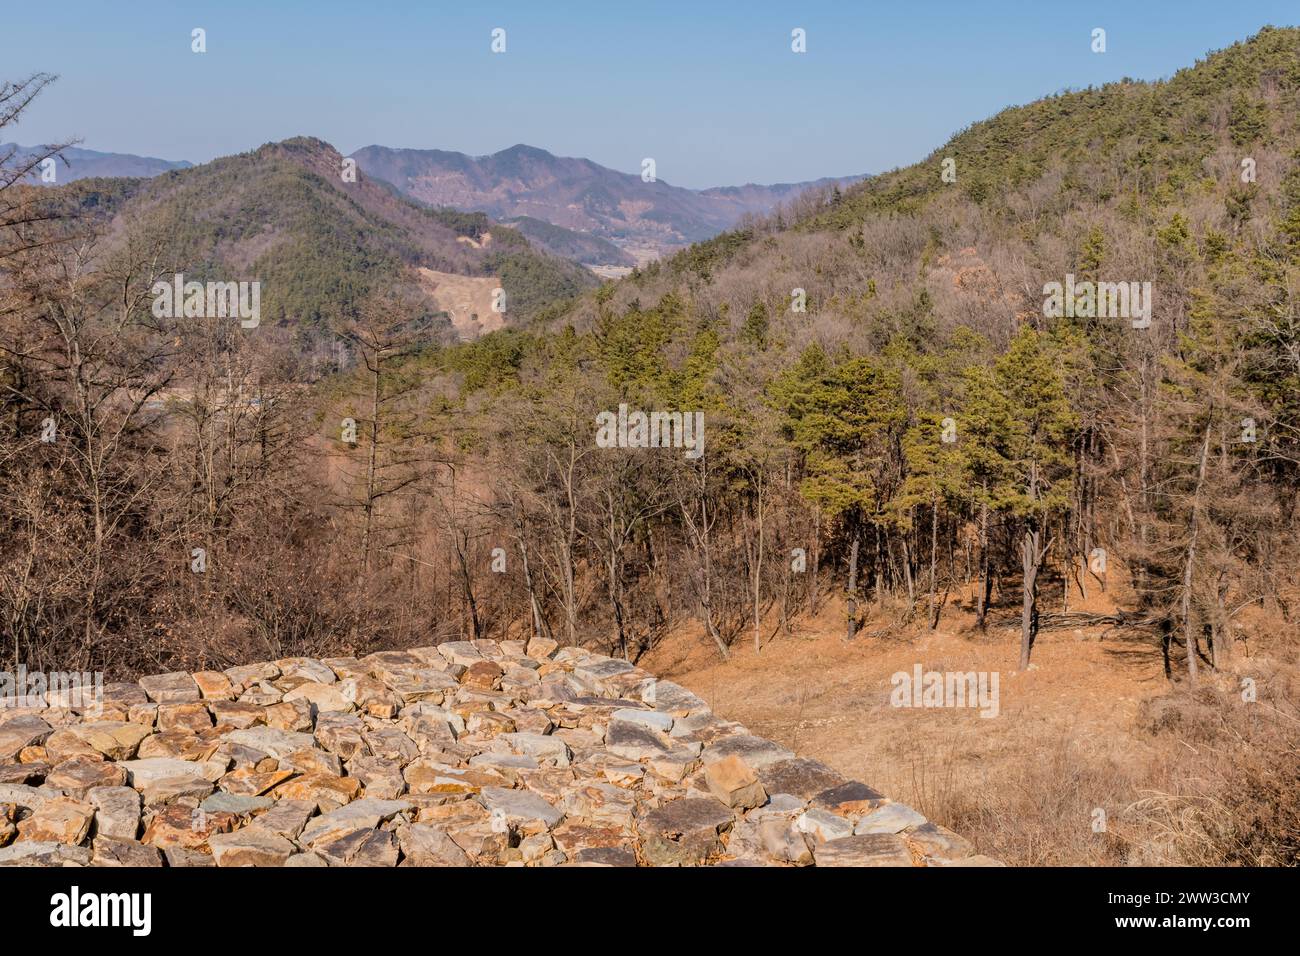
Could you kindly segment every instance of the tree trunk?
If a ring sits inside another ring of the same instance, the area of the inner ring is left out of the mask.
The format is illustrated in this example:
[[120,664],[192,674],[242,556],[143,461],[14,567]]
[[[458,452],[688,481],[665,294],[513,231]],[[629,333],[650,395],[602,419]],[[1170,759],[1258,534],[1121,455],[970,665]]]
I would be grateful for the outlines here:
[[981,510],[979,532],[979,577],[977,589],[977,625],[981,631],[985,629],[990,585],[989,538],[988,534],[989,524],[988,506],[986,500],[981,503]]
[[1029,666],[1031,650],[1038,630],[1037,580],[1043,554],[1041,547],[1041,531],[1031,523],[1025,532],[1022,542],[1022,568],[1023,572],[1022,587],[1022,634],[1019,669],[1024,670]]
[[810,616],[816,616],[818,610],[819,596],[820,542],[821,516],[820,511],[814,511],[814,533],[811,574],[808,604]]
[[519,519],[518,530],[516,538],[521,555],[521,563],[530,605],[534,636],[540,639],[545,638],[545,626],[528,558],[528,552],[523,535],[522,519]]
[[764,553],[764,509],[762,472],[759,472],[756,483],[757,489],[757,532],[756,555],[754,566],[753,589],[753,627],[754,649],[756,654],[761,652],[761,613],[760,609],[761,593],[761,570]]
[[855,527],[852,540],[849,573],[847,599],[847,621],[846,640],[851,641],[854,637],[856,630],[856,621],[857,605],[856,596],[860,542],[860,531]]
[[363,570],[369,573],[371,560],[374,512],[377,495],[376,489],[377,451],[379,428],[380,371],[378,354],[376,356],[374,369],[372,375],[370,446],[368,453],[366,479],[366,498],[364,508],[364,522],[362,548],[363,558]]
[[481,636],[481,626],[472,584],[472,577],[465,548],[468,546],[467,533],[455,529],[453,535],[456,545],[457,556],[461,574],[462,590],[466,605],[466,609],[469,616],[471,639],[478,640]]
[[928,598],[929,602],[929,629],[934,630],[937,626],[938,616],[936,606],[937,575],[938,533],[938,501],[937,495],[933,497],[932,505],[931,526],[929,592]]
[[1192,499],[1188,545],[1186,550],[1182,585],[1181,606],[1182,626],[1186,648],[1189,686],[1195,688],[1198,677],[1198,644],[1191,617],[1191,592],[1199,531],[1200,498],[1205,479],[1209,444],[1213,420],[1212,409],[1210,419],[1207,424],[1200,453],[1197,481]]

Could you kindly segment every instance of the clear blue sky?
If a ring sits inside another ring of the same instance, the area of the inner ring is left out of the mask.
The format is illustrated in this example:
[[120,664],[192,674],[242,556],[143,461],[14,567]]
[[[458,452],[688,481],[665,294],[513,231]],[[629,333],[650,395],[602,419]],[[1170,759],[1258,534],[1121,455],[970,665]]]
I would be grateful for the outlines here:
[[[0,79],[44,69],[62,76],[10,138],[29,144],[79,136],[87,148],[202,161],[299,134],[320,136],[346,153],[369,144],[489,153],[521,142],[635,173],[643,157],[655,157],[659,179],[688,187],[782,181],[880,171],[920,159],[960,128],[997,111],[1053,92],[1123,78],[1158,79],[1269,24],[1300,23],[1297,0],[1114,2],[891,0],[842,0],[838,3],[699,0],[692,2],[399,2],[395,0],[226,0],[219,2],[64,0],[54,4],[6,0],[0,15]],[[190,52],[190,30],[207,29],[207,53]],[[808,53],[791,53],[790,30],[806,29]],[[507,53],[490,53],[490,31],[507,30]],[[1107,29],[1107,53],[1090,51],[1092,28]]]

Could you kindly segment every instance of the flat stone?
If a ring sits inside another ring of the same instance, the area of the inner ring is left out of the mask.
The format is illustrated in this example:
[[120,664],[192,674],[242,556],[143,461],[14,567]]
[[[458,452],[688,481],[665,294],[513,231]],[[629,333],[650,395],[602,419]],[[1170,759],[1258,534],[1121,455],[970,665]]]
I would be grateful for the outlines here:
[[214,861],[218,867],[264,866],[282,866],[296,850],[295,845],[282,836],[252,825],[229,833],[218,833],[211,836],[209,843]]
[[266,722],[266,708],[257,705],[239,701],[210,700],[208,706],[217,724],[237,729],[244,729]]
[[332,668],[323,662],[315,659],[300,657],[280,659],[274,663],[280,670],[279,679],[296,679],[327,684],[335,682],[336,676]]
[[933,823],[926,823],[907,831],[904,835],[905,839],[914,846],[918,847],[925,856],[945,860],[953,860],[971,856],[975,848],[971,842],[948,829]]
[[352,801],[360,792],[360,782],[354,778],[336,777],[324,774],[307,774],[290,780],[274,788],[271,793],[276,799],[303,800],[312,802],[323,812],[327,812]]
[[316,722],[315,739],[321,748],[336,754],[344,760],[369,752],[361,732],[365,729],[361,721],[353,715],[337,713],[321,713]]
[[296,774],[291,770],[259,771],[247,767],[234,770],[220,778],[219,785],[224,792],[246,796],[258,796],[268,793],[281,784],[293,778]]
[[635,667],[628,662],[616,660],[611,658],[599,658],[580,664],[574,668],[573,674],[577,679],[597,684],[612,678],[635,671]]
[[717,800],[691,797],[670,802],[647,814],[638,825],[642,856],[650,865],[661,866],[699,865],[722,851],[721,835],[729,831],[735,819],[731,810]]
[[558,642],[547,638],[534,637],[528,641],[525,652],[528,657],[543,661],[548,660],[559,648]]
[[140,760],[158,758],[193,760],[199,759],[211,748],[191,732],[177,730],[155,733],[141,741],[134,759]]
[[46,779],[46,785],[63,790],[71,795],[83,800],[92,788],[101,787],[118,787],[126,784],[127,774],[119,765],[97,758],[86,756],[74,757],[59,764],[51,770]]
[[26,819],[19,821],[17,825],[19,841],[50,842],[77,845],[83,843],[88,835],[95,811],[94,805],[69,797],[57,797],[44,803]]
[[705,766],[705,779],[710,792],[723,803],[732,808],[738,807],[747,809],[760,806],[767,801],[767,795],[756,774],[739,756],[731,755]]
[[295,699],[278,701],[263,708],[264,722],[268,727],[283,731],[311,734],[315,725],[311,702],[305,699]]
[[91,864],[95,866],[126,867],[163,867],[162,855],[157,848],[145,845],[133,839],[123,839],[106,835],[99,835],[93,841]]
[[499,815],[509,825],[530,828],[540,824],[544,830],[554,826],[564,817],[562,812],[540,797],[528,791],[507,789],[499,787],[485,787],[480,791],[479,799],[490,813]]
[[625,721],[611,722],[606,738],[606,749],[611,753],[631,760],[640,761],[666,755],[675,749],[675,741],[643,724]]
[[484,786],[508,788],[510,781],[502,774],[488,767],[481,766],[466,768],[453,767],[430,758],[419,758],[405,768],[404,775],[411,793],[427,794],[471,795],[478,793]]
[[103,700],[106,705],[110,704],[128,707],[147,703],[147,696],[143,690],[137,682],[110,682],[103,685]]
[[92,723],[58,729],[46,742],[53,754],[82,755],[98,754],[113,760],[124,760],[133,757],[141,743],[150,736],[150,729],[138,723],[119,721],[97,721]]
[[168,846],[161,848],[168,867],[177,868],[214,867],[215,863],[210,853],[193,850],[178,846]]
[[436,704],[448,699],[460,686],[456,680],[446,673],[425,668],[406,674],[398,674],[389,676],[383,681],[393,695],[404,703],[427,702]]
[[144,677],[137,681],[150,700],[158,704],[197,701],[202,698],[199,687],[188,672],[174,672],[165,674]]
[[240,795],[223,792],[216,792],[205,798],[199,808],[209,813],[229,813],[238,816],[250,816],[275,805],[276,801],[269,797],[262,796]]
[[374,757],[389,762],[398,764],[397,770],[420,755],[419,747],[409,735],[394,727],[382,727],[372,730],[368,730],[363,733],[363,737],[370,752]]
[[766,853],[779,862],[802,866],[813,862],[813,855],[805,835],[794,827],[790,821],[778,818],[762,820],[758,827],[759,837]]
[[141,817],[141,796],[139,792],[127,786],[95,787],[88,791],[87,798],[96,809],[94,826],[97,836],[122,840],[135,840],[139,832]]
[[164,850],[169,847],[179,847],[192,850],[207,851],[209,839],[215,834],[233,830],[238,822],[238,818],[230,814],[205,812],[198,808],[179,804],[170,804],[159,809],[149,821],[140,841]]
[[570,762],[571,752],[564,740],[553,736],[535,733],[515,733],[502,733],[499,739],[510,747],[512,752],[533,757],[540,762],[553,764],[557,766],[567,766]]
[[607,781],[621,787],[629,788],[634,786],[645,777],[646,769],[644,765],[613,755],[609,755],[601,763],[602,774]]
[[214,783],[202,777],[190,775],[186,776],[165,777],[150,781],[141,791],[144,803],[150,807],[179,801],[194,807],[214,790]]
[[84,866],[89,864],[91,859],[91,850],[85,847],[76,847],[54,841],[22,841],[0,848],[0,866],[31,866],[58,867],[72,865]]
[[514,779],[514,772],[521,770],[532,770],[539,769],[541,765],[537,758],[522,754],[505,754],[490,752],[486,752],[474,756],[470,760],[470,767],[481,769],[493,769],[510,775]]
[[811,808],[800,815],[795,821],[795,826],[799,831],[808,835],[818,843],[832,841],[851,836],[854,831],[854,825],[850,820],[819,808]]
[[384,867],[396,866],[401,853],[396,838],[392,832],[376,829],[359,828],[339,834],[331,838],[322,840],[315,846],[315,850],[333,865]]
[[[561,804],[567,815],[589,821],[593,824],[613,826],[623,829],[631,829],[637,808],[636,793],[607,783],[592,783],[576,787],[570,780],[557,787],[555,797]],[[535,786],[530,779],[530,786]]]
[[488,689],[492,689],[498,686],[505,671],[497,662],[486,660],[479,660],[468,666],[460,678],[461,683],[468,686]]
[[786,793],[769,794],[769,802],[762,808],[767,812],[782,814],[794,814],[806,808],[806,801],[794,795]]
[[611,715],[611,721],[624,721],[642,725],[658,732],[667,734],[672,731],[676,719],[671,715],[663,712],[652,710],[640,710],[628,708],[620,708]]
[[0,761],[12,759],[22,749],[40,742],[51,733],[52,727],[37,715],[22,715],[14,717],[0,725]]
[[755,772],[768,793],[783,793],[797,796],[806,801],[825,791],[848,782],[841,774],[821,762],[809,758],[795,757],[766,765]]
[[855,818],[862,816],[877,808],[884,800],[883,795],[860,782],[850,781],[817,794],[812,801],[813,806]]
[[51,769],[48,763],[41,761],[34,761],[29,763],[0,765],[0,785],[11,784],[38,786],[43,783],[44,779]]
[[335,754],[313,748],[311,749],[295,751],[280,758],[278,762],[278,769],[291,771],[304,774],[324,774],[337,777],[343,775],[343,761]]
[[793,753],[769,740],[746,734],[738,734],[720,738],[709,744],[705,751],[704,758],[706,763],[729,756],[737,756],[757,772],[767,767],[794,758]]
[[229,676],[223,673],[214,671],[201,671],[191,675],[204,700],[233,701],[237,696],[237,692]]
[[214,782],[222,776],[226,768],[221,763],[214,761],[192,761],[161,757],[122,761],[117,765],[126,771],[128,784],[137,789],[142,790],[151,785],[167,778],[184,777],[195,777]]
[[315,802],[287,799],[275,801],[272,807],[257,817],[256,822],[260,829],[295,840],[316,810]]
[[35,811],[39,809],[52,799],[63,796],[62,791],[55,789],[40,789],[31,786],[18,784],[0,784],[0,805],[11,804]]
[[194,702],[192,703],[164,703],[159,705],[157,715],[157,726],[160,731],[179,730],[198,733],[213,726],[212,716],[205,703]]
[[898,833],[908,828],[923,825],[927,820],[922,814],[903,804],[889,803],[863,816],[856,825],[853,832],[858,835],[872,833]]
[[819,844],[814,849],[815,862],[818,867],[852,867],[913,866],[912,858],[902,839],[894,834],[867,834],[849,836]]
[[295,751],[314,748],[316,739],[310,734],[277,729],[272,727],[252,727],[247,729],[232,731],[222,736],[223,740],[254,748],[277,758],[282,758]]
[[436,647],[437,651],[448,663],[460,665],[467,668],[473,664],[484,659],[482,654],[471,642],[465,641],[444,642]]
[[644,700],[656,709],[673,715],[679,718],[701,713],[708,713],[709,709],[705,701],[685,688],[671,681],[655,680],[642,693]]
[[634,867],[638,865],[637,857],[634,851],[627,847],[589,847],[578,850],[574,855],[573,861],[578,864],[585,865],[619,867]]
[[491,738],[517,732],[516,724],[510,716],[496,711],[475,711],[465,718],[467,731],[473,736],[479,738]]
[[349,699],[340,687],[335,684],[327,684],[315,682],[305,682],[284,695],[284,702],[290,702],[301,699],[305,700],[318,712],[347,712],[355,709],[354,701]]
[[310,820],[298,838],[301,843],[312,844],[323,839],[328,839],[338,834],[361,828],[376,828],[381,823],[391,819],[399,813],[411,809],[412,803],[400,800],[383,800],[366,798],[357,800]]
[[420,866],[470,866],[470,859],[446,832],[431,825],[417,823],[399,827],[395,833],[405,858],[404,864]]
[[227,669],[223,672],[235,688],[244,689],[261,681],[271,680],[279,676],[280,672],[278,667],[270,661],[252,664],[235,666]]
[[377,757],[358,757],[349,761],[347,771],[349,776],[356,778],[363,784],[364,796],[371,798],[394,799],[402,795],[408,788],[398,763]]
[[654,774],[668,781],[679,782],[698,768],[699,762],[698,749],[683,748],[679,747],[667,753],[647,759],[647,765]]

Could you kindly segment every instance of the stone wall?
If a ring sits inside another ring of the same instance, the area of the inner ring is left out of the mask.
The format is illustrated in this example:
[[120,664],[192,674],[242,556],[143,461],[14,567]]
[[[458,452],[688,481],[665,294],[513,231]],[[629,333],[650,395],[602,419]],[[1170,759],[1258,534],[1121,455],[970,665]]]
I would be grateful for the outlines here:
[[621,661],[553,643],[475,641],[328,661],[296,658],[192,674],[181,672],[105,686],[101,706],[84,711],[54,706],[0,709],[0,865],[324,866],[463,865],[989,865],[966,840],[816,761],[803,758],[714,715],[699,696]]

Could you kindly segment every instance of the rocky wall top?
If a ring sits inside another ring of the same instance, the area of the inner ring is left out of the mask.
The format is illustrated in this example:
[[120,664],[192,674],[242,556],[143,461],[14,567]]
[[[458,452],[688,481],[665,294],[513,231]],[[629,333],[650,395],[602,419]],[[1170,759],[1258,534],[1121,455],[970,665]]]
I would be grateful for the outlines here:
[[0,709],[0,865],[336,866],[453,865],[738,865],[901,866],[993,864],[964,839],[858,782],[716,716],[699,696],[626,663],[582,649],[537,640],[460,642],[342,659],[293,658],[192,674],[179,671],[105,686],[98,707],[70,707],[57,695]]

